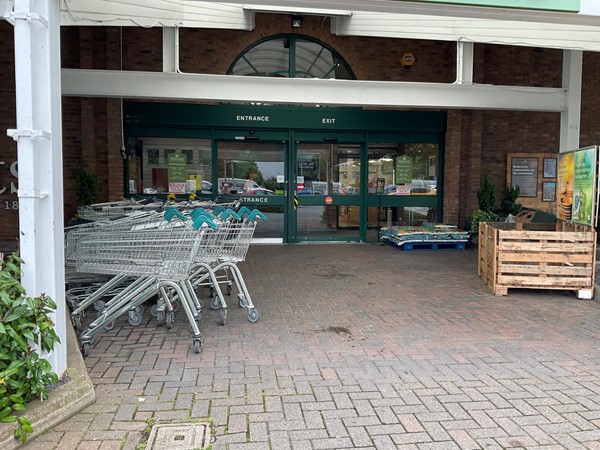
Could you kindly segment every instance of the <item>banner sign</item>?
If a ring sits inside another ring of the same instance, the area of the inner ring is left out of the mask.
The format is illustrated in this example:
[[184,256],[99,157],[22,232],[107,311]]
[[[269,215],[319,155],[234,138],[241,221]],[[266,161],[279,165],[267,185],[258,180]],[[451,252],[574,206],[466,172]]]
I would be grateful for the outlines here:
[[567,220],[571,220],[571,216],[573,199],[573,189],[574,163],[573,152],[559,154],[557,181],[557,215],[559,219]]
[[586,225],[595,225],[596,219],[596,199],[598,147],[594,146],[559,154],[557,186],[557,216],[561,219],[567,220]]
[[595,185],[596,161],[597,157],[596,152],[596,147],[589,147],[574,152],[574,173],[573,194],[572,221],[587,225],[592,225],[594,213]]
[[580,10],[580,0],[410,0],[425,3],[431,3],[459,5],[485,7],[508,8],[538,10],[571,12],[578,13]]

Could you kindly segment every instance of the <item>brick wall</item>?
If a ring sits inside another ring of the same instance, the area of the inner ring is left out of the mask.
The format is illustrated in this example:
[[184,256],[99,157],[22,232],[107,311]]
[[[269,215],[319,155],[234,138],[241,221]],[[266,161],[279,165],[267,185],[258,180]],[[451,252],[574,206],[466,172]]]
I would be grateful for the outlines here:
[[[256,29],[250,32],[226,30],[182,29],[180,35],[180,67],[183,72],[224,74],[238,55],[259,40],[276,34],[295,33],[319,39],[333,48],[348,62],[358,79],[452,83],[455,79],[455,44],[448,42],[338,36],[332,35],[328,17],[304,16],[302,29],[292,29],[290,16],[275,14],[256,14]],[[444,222],[463,225],[477,205],[476,193],[484,174],[488,174],[500,197],[506,183],[506,154],[512,152],[558,152],[560,115],[556,113],[448,110],[448,126],[445,145]],[[118,99],[63,98],[65,221],[69,220],[76,211],[77,177],[81,169],[96,172],[100,183],[100,201],[119,200],[123,191],[121,148],[121,105]],[[62,67],[162,71],[162,31],[158,28],[70,27],[61,29]],[[492,84],[555,87],[561,87],[562,51],[493,45],[475,45],[474,82]],[[0,97],[0,161],[13,162],[16,158],[16,144],[2,131],[15,126],[13,42],[12,25],[0,21]],[[595,119],[600,111],[596,98],[600,93],[600,54],[585,52],[581,128],[581,146],[600,143],[600,127]],[[17,211],[3,208],[0,217],[0,241],[14,239],[17,233]],[[0,188],[9,187],[0,197],[0,207],[16,199],[16,194],[10,194],[10,180],[15,181],[5,164],[0,167]],[[399,61],[404,52],[413,52],[417,63],[409,70],[403,69]]]

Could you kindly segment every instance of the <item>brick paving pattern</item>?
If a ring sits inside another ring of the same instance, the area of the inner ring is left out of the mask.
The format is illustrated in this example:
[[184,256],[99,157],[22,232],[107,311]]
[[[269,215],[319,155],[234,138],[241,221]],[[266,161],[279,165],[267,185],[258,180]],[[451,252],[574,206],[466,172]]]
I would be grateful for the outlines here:
[[477,275],[477,251],[404,251],[376,244],[251,246],[246,261],[240,265],[261,318],[252,325],[232,294],[227,325],[219,326],[219,313],[210,309],[205,297],[202,323],[203,351],[195,355],[182,311],[171,330],[156,325],[147,311],[142,326],[132,327],[122,319],[113,331],[101,333],[86,362],[97,392],[97,403],[28,444],[24,449],[136,449],[149,423],[195,421],[208,418],[215,424],[214,449],[241,450],[399,449],[600,449],[600,303],[578,299],[569,291],[510,290],[507,297],[495,297]]

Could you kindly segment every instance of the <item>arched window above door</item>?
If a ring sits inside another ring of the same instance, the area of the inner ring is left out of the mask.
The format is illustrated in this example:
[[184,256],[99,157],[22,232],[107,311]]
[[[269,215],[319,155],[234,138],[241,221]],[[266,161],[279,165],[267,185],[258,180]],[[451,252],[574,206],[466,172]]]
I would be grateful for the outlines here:
[[350,67],[342,57],[335,50],[323,43],[307,36],[294,35],[272,36],[257,42],[242,52],[231,65],[227,73],[229,75],[297,78],[344,79],[357,79]]

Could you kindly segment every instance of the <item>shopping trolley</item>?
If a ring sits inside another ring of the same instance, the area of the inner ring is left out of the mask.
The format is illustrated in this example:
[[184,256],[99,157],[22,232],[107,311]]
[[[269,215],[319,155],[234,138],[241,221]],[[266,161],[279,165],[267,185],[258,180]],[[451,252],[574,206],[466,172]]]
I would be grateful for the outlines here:
[[[218,285],[211,280],[217,279],[219,283],[225,283],[227,287],[227,294],[231,292],[232,278],[237,290],[239,306],[247,308],[248,320],[253,323],[259,320],[259,314],[253,303],[242,275],[236,263],[244,261],[256,227],[258,219],[267,220],[267,217],[258,210],[251,210],[243,206],[238,212],[223,208],[216,208],[214,212],[220,220],[226,221],[227,225],[226,232],[222,233],[222,239],[218,244],[204,252],[198,252],[190,277],[192,288],[196,288],[203,285],[208,285],[211,293],[210,308],[220,311],[220,325],[225,325],[227,319],[228,307]],[[190,214],[195,216],[196,210]]]
[[[139,229],[147,227],[154,228],[163,221],[163,214],[151,211],[136,211],[122,218],[113,220],[106,220],[77,225],[66,229],[65,238],[65,265],[71,279],[75,277],[79,281],[82,275],[76,268],[76,259],[78,255],[78,241],[92,237],[100,230],[109,230],[113,232],[121,230]],[[81,326],[82,319],[85,309],[92,304],[96,311],[102,311],[107,301],[127,286],[132,281],[132,277],[122,274],[111,277],[97,273],[87,273],[86,278],[87,282],[83,286],[78,281],[77,285],[66,290],[66,299],[72,310],[72,323],[78,330]],[[72,280],[68,279],[67,284]]]
[[[78,242],[77,259],[77,270],[119,276],[130,276],[135,278],[134,282],[126,289],[115,296],[93,322],[80,334],[81,350],[85,357],[89,354],[89,347],[95,334],[122,315],[131,313],[151,296],[168,288],[176,292],[189,321],[194,350],[199,353],[201,345],[201,339],[197,309],[198,300],[195,294],[186,283],[191,266],[202,241],[209,240],[212,234],[218,230],[218,225],[203,216],[197,220],[165,220],[153,228],[146,226],[135,229],[114,231],[107,227],[100,228],[88,237]],[[167,299],[168,310],[172,315],[173,309]]]
[[[78,207],[78,216],[82,219],[92,221],[104,220],[123,216],[131,212],[141,210],[149,206],[132,199],[125,199],[123,200],[114,202],[98,203],[90,205],[83,205]],[[160,207],[160,203],[154,206]]]

